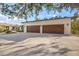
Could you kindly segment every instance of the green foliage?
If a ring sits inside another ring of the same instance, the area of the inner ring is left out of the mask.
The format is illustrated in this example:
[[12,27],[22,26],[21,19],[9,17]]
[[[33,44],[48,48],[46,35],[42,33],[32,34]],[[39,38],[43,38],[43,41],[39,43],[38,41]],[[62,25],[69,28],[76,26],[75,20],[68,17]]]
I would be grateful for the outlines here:
[[20,3],[8,4],[4,3],[6,4],[2,3],[0,3],[1,7],[2,5],[1,9],[1,13],[5,15],[7,15],[11,18],[17,17],[20,18],[26,18],[27,20],[28,16],[33,16],[35,13],[36,16],[35,17],[37,21],[38,17],[39,14],[41,10],[42,11],[44,7],[46,9],[49,14],[50,11],[54,11],[54,13],[58,12],[62,12],[62,9],[64,9],[68,10],[68,8],[71,8],[71,12],[74,8],[78,8],[77,9],[79,8],[79,4],[70,3],[72,4],[68,3]]
[[23,26],[21,25],[16,25],[15,28],[16,26],[16,31],[22,32],[23,30]]
[[79,34],[79,23],[78,25],[79,22],[72,22],[72,33],[75,34]]
[[4,32],[4,30],[2,29],[0,29],[0,32]]
[[11,33],[11,30],[7,30],[4,32],[8,33]]

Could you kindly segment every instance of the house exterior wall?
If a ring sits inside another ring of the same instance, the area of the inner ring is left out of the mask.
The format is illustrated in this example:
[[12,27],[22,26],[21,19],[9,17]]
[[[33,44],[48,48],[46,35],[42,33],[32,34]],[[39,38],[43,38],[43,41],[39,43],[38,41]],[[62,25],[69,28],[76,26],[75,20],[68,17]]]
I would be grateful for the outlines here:
[[6,28],[6,26],[2,25],[0,25],[0,30],[4,31]]
[[[58,24],[64,24],[64,34],[71,34],[71,18],[64,18],[64,19],[55,19],[55,20],[34,21],[34,22],[27,22],[27,23],[24,23],[24,27],[25,27],[24,32],[27,32],[26,28],[27,26],[36,26],[37,25],[43,26],[43,25],[58,25]],[[42,30],[40,29],[40,32],[42,32]],[[42,28],[40,27],[40,28]]]
[[27,31],[27,27],[24,23],[24,33],[28,32]]

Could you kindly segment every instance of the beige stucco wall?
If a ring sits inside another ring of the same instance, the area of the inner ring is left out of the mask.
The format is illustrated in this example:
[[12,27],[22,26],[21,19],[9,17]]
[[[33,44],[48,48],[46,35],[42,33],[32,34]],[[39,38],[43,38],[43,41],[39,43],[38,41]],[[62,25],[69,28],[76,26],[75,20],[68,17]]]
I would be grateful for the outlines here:
[[13,27],[9,26],[9,30],[12,30],[12,28]]
[[[42,26],[45,25],[53,25],[60,24],[64,24],[64,34],[71,34],[71,18],[66,18],[62,19],[58,19],[52,20],[40,21],[30,22],[24,23],[24,28],[25,26],[24,31],[24,32],[28,32],[26,31],[25,31],[27,26],[31,26],[42,25]],[[40,30],[40,32],[41,32],[41,31]]]
[[31,22],[25,23],[25,26],[36,25],[49,25],[60,24],[64,24],[72,22],[71,21],[71,19],[70,18],[66,18],[64,19],[58,19],[52,20],[40,21]]

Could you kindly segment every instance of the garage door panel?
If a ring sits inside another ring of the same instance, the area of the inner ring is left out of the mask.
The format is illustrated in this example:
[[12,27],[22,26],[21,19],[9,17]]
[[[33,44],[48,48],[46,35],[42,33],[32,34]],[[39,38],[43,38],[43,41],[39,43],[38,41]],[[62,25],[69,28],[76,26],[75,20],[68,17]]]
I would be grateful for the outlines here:
[[44,26],[43,27],[43,33],[53,33],[60,34],[64,34],[64,25],[46,25]]
[[32,32],[39,33],[40,31],[40,26],[27,26],[27,32]]

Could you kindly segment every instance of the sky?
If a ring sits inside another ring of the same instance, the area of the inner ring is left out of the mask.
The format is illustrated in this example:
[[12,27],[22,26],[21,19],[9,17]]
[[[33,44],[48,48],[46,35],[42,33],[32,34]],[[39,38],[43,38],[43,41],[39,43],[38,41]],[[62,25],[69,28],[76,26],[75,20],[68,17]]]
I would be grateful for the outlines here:
[[0,15],[0,23],[4,23],[15,24],[22,24],[20,23],[25,21],[25,19],[19,19],[15,18],[13,19],[9,19],[8,17],[1,14]]
[[[56,12],[55,14],[52,10],[49,14],[45,11],[47,10],[43,10],[42,13],[41,11],[38,17],[39,18],[41,19],[54,17],[57,16],[61,16],[62,17],[66,16],[70,17],[74,15],[75,11],[76,13],[77,11],[75,8],[70,14],[70,7],[68,11],[67,12],[64,8],[61,13]],[[0,23],[4,23],[17,24],[21,24],[21,22],[25,22],[27,20],[23,19],[17,19],[19,18],[10,19],[6,16],[5,16],[0,13]],[[35,14],[33,17],[28,17],[27,21],[34,21],[35,20],[34,16],[35,18]]]
[[[64,16],[71,17],[73,16],[76,11],[77,13],[77,10],[75,9],[72,10],[72,12],[70,12],[70,8],[69,7],[68,11],[64,9],[63,8],[62,12],[58,13],[59,12],[54,13],[52,10],[49,14],[45,11],[47,10],[45,10],[41,12],[40,13],[38,17],[39,18],[41,19],[54,17],[57,16],[66,17]],[[34,17],[30,17],[29,16],[28,21],[34,21],[36,19]],[[34,16],[35,16],[35,15],[34,14]]]

